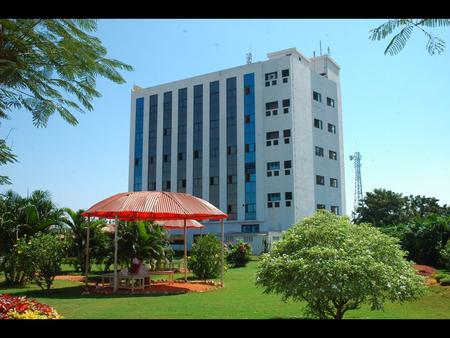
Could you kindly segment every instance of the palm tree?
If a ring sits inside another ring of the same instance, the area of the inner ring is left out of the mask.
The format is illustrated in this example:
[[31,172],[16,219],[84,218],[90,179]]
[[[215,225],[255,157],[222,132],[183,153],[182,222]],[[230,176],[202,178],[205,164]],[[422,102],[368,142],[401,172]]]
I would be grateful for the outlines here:
[[142,261],[149,263],[152,269],[158,269],[170,256],[171,248],[167,232],[160,226],[156,225],[151,222],[140,221],[138,222],[133,222],[125,226],[120,227],[119,233],[120,237],[118,242],[119,248],[119,257],[122,263],[129,264],[134,257],[135,257]]
[[[63,223],[71,230],[72,242],[72,254],[74,254],[76,258],[74,265],[76,271],[85,271],[86,247],[87,226],[87,222],[85,217],[81,215],[85,210],[81,210],[75,211],[69,208],[64,208],[65,215]],[[108,252],[112,250],[112,245],[108,243],[107,235],[102,230],[105,226],[104,220],[92,220],[90,223],[90,242],[89,257],[94,258],[99,256],[99,252],[104,253],[106,248],[106,253],[101,256],[113,256]],[[91,268],[91,265],[89,261],[89,272]]]
[[432,28],[450,26],[450,19],[392,19],[370,31],[370,40],[380,40],[385,38],[398,28],[403,27],[399,33],[394,36],[386,48],[384,54],[395,55],[399,53],[404,48],[414,29],[419,29],[425,34],[428,40],[427,43],[426,48],[429,54],[433,55],[436,53],[441,54],[445,48],[445,42],[438,37],[433,35],[422,27]]
[[61,210],[57,208],[51,199],[50,192],[38,190],[32,192],[31,196],[25,198],[11,190],[9,190],[2,196],[0,222],[0,256],[2,256],[1,268],[5,273],[6,281],[12,284],[23,284],[25,281],[25,277],[21,268],[17,266],[17,256],[14,251],[14,246],[21,237],[28,236],[32,236],[39,232],[46,231],[53,225],[57,226],[61,224]]

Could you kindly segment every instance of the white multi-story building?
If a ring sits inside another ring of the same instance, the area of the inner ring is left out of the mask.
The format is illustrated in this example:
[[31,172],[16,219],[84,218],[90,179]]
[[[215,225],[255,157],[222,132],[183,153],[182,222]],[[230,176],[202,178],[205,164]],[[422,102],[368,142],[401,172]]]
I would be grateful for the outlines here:
[[[269,242],[293,224],[314,213],[316,209],[324,208],[339,214],[345,214],[344,168],[341,96],[338,65],[329,55],[307,58],[295,48],[269,53],[267,60],[143,89],[135,86],[131,94],[129,191],[154,190],[186,192],[207,200],[229,215],[225,225],[226,239],[231,240],[239,237],[252,243],[254,253],[262,252],[264,240]],[[219,233],[219,223],[210,222],[203,232]],[[194,232],[189,231],[188,244],[192,242]]]

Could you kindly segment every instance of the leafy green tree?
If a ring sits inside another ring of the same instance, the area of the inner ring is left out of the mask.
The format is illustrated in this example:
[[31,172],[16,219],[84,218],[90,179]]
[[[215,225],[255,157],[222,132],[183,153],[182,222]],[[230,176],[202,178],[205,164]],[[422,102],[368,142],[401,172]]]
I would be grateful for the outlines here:
[[436,53],[441,54],[445,48],[445,41],[438,37],[432,34],[427,30],[428,28],[445,27],[450,25],[450,19],[392,19],[384,23],[378,27],[370,31],[370,37],[371,41],[384,39],[391,34],[397,29],[401,28],[400,32],[393,37],[386,48],[383,54],[395,55],[399,53],[405,46],[411,35],[414,30],[421,30],[425,35],[427,39],[426,49],[430,55],[434,55]]
[[66,254],[67,247],[66,243],[56,236],[52,234],[39,233],[29,238],[24,237],[18,242],[15,251],[16,252],[21,266],[24,270],[26,275],[36,284],[43,289],[50,289],[56,275],[61,272],[61,263]]
[[283,236],[281,241],[275,243],[272,252],[263,255],[256,276],[256,284],[263,287],[265,293],[276,293],[282,295],[283,300],[306,301],[306,316],[324,319],[330,318],[342,319],[347,311],[359,308],[364,303],[370,304],[373,310],[382,309],[385,301],[400,302],[416,299],[424,292],[423,278],[415,273],[410,264],[404,259],[405,253],[399,247],[397,239],[388,236],[368,224],[355,225],[345,216],[338,216],[326,211],[319,211],[313,216],[305,219],[291,227]]
[[197,239],[192,246],[188,263],[188,268],[193,271],[194,275],[201,279],[217,278],[221,272],[221,242],[217,237],[211,234],[208,234]]
[[[102,96],[96,89],[96,77],[103,77],[121,85],[126,82],[117,70],[132,71],[133,67],[120,61],[106,57],[107,51],[98,38],[89,34],[97,30],[97,20],[87,19],[0,19],[0,118],[9,118],[9,114],[12,110],[25,109],[31,112],[34,125],[38,127],[46,127],[50,116],[58,112],[65,121],[72,125],[78,124],[77,118],[73,115],[73,111],[83,112],[93,110],[92,99]],[[15,160],[14,156],[1,140],[0,147],[0,165]],[[9,183],[9,178],[2,176],[0,182]]]
[[408,224],[399,227],[404,227],[403,233],[400,239],[402,246],[408,253],[408,258],[419,264],[422,264],[434,266],[441,266],[440,249],[448,243],[450,236],[450,216],[444,216],[435,214],[431,214],[423,218],[416,218]]
[[445,268],[450,270],[450,240],[448,240],[446,244],[439,247],[440,260]]
[[450,209],[447,205],[441,206],[438,204],[439,200],[433,197],[429,197],[417,195],[416,196],[410,195],[408,199],[408,205],[409,213],[411,218],[420,218],[425,217],[432,214],[445,215],[450,215]]
[[[17,162],[17,156],[13,154],[11,150],[7,145],[5,140],[1,139],[0,140],[0,166],[8,163],[12,163]],[[11,184],[11,180],[6,176],[0,175],[0,185]]]
[[4,271],[7,282],[11,284],[23,284],[25,280],[24,270],[17,269],[17,257],[11,253],[13,247],[19,239],[25,236],[32,236],[39,232],[48,231],[53,226],[59,226],[61,223],[62,211],[53,203],[49,192],[38,190],[32,192],[30,196],[25,198],[11,190],[2,195],[0,206],[1,210],[0,215],[0,254],[3,258],[0,265],[0,269]]
[[405,223],[410,219],[408,204],[408,197],[403,196],[401,193],[396,193],[389,190],[381,189],[374,189],[374,192],[367,192],[366,195],[357,208],[353,219],[355,223],[370,223],[377,227],[383,227]]

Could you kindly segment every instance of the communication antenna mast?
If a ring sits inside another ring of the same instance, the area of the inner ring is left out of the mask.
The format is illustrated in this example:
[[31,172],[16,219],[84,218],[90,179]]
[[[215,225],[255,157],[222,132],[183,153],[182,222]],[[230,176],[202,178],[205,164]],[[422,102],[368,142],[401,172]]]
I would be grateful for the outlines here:
[[246,62],[247,64],[251,64],[252,62],[252,53],[250,52],[246,54]]
[[355,176],[355,182],[354,203],[354,210],[355,212],[358,206],[359,206],[359,202],[363,199],[362,185],[361,174],[361,160],[362,156],[359,152],[355,152],[352,156],[351,154],[349,159],[354,161]]

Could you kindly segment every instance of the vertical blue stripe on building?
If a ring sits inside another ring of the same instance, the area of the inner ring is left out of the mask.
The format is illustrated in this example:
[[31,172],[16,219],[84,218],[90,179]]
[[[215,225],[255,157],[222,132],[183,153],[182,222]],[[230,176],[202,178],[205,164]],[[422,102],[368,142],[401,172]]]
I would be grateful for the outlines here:
[[244,127],[245,135],[244,133],[245,153],[245,220],[256,220],[256,172],[255,125],[255,96],[254,77],[254,73],[244,74]]
[[152,191],[156,190],[156,165],[157,143],[157,117],[158,95],[156,94],[150,96],[149,117],[149,141],[148,156],[149,160],[148,169],[148,185],[147,190]]
[[164,92],[163,97],[163,148],[162,155],[163,153],[162,172],[162,191],[171,191],[171,156],[172,122],[172,92],[171,91],[167,92]]
[[187,125],[187,88],[183,88],[178,90],[178,145],[177,168],[177,192],[186,192],[186,151]]
[[219,81],[210,82],[210,146],[210,157],[209,166],[210,164],[209,172],[210,176],[209,195],[209,202],[219,208],[220,199],[219,190],[220,192],[219,183],[219,173],[220,171],[219,166],[220,160],[219,149],[220,139],[219,141],[220,129],[220,120],[219,118],[220,104]]
[[193,114],[193,191],[192,195],[202,198],[202,180],[203,172],[202,167],[203,147],[202,142],[203,144],[203,85],[202,84],[194,86]]
[[142,168],[143,146],[143,134],[144,102],[144,98],[137,98],[136,101],[135,127],[135,134],[134,169],[134,180],[133,191],[142,191]]

